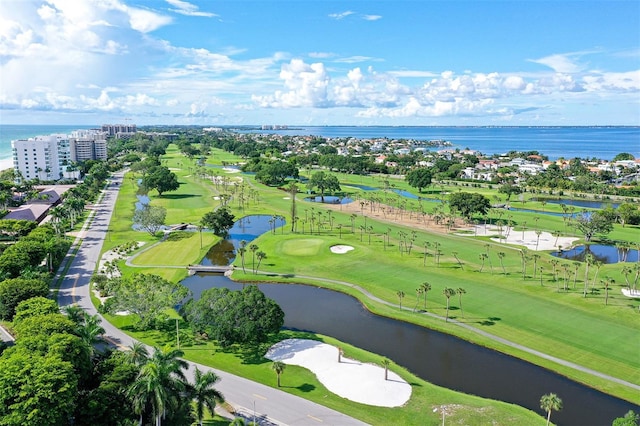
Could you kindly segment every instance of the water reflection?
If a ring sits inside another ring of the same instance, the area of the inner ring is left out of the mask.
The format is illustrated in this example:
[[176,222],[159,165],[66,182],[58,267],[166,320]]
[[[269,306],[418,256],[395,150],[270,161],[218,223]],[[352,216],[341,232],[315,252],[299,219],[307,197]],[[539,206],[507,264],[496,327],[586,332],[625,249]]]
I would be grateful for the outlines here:
[[328,204],[348,204],[354,201],[350,197],[326,196],[323,197],[319,196],[313,197],[307,197],[303,200],[307,201]]
[[574,247],[569,250],[557,251],[550,253],[554,256],[569,260],[584,262],[587,255],[591,255],[595,261],[601,262],[605,264],[609,264],[621,262],[638,262],[638,250],[627,247],[618,247],[610,245],[591,244],[593,245],[582,245]]

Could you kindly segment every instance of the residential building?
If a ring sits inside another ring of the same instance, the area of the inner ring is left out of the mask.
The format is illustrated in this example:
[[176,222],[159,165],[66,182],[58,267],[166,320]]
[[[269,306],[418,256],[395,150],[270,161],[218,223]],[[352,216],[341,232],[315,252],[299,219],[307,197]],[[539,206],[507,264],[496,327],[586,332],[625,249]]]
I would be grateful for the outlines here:
[[33,138],[13,140],[12,145],[14,170],[24,179],[29,180],[37,179],[45,181],[56,180],[63,178],[66,167],[71,162],[70,143],[68,135],[59,134],[53,134],[46,136],[37,136]]
[[137,128],[135,124],[103,124],[101,127],[101,131],[106,133],[108,137],[113,137],[120,138],[124,135],[136,134]]
[[75,162],[80,162],[88,160],[107,160],[107,148],[106,133],[98,130],[78,130],[71,133],[70,139],[70,146],[71,160]]

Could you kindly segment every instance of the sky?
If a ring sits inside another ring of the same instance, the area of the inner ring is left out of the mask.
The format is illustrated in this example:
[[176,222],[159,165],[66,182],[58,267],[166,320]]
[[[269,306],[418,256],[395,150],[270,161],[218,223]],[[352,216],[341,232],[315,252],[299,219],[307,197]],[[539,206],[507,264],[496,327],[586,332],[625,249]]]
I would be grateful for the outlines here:
[[0,0],[0,124],[84,124],[120,123],[182,125],[406,125],[449,126],[640,125],[640,2],[636,0],[587,1],[493,0],[460,1],[402,0],[387,1],[281,0]]

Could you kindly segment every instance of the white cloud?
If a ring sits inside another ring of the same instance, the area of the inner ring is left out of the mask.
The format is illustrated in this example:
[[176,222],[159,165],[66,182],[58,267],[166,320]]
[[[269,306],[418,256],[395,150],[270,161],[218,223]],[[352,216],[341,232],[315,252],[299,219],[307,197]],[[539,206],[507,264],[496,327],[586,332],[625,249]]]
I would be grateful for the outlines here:
[[363,18],[364,20],[371,21],[376,21],[383,18],[382,17],[381,15],[364,15]]
[[322,63],[305,64],[301,59],[293,59],[287,64],[283,64],[280,73],[280,77],[284,82],[287,91],[276,91],[273,95],[265,96],[253,96],[252,99],[263,107],[282,107],[286,108],[297,107],[323,107],[327,106],[327,89],[330,79]]
[[355,14],[355,12],[349,10],[347,11],[346,11],[338,13],[334,13],[327,15],[331,18],[338,20],[344,19],[344,18],[349,16]]
[[148,10],[135,8],[126,7],[125,9],[129,16],[129,21],[131,28],[142,33],[148,33],[153,31],[172,22],[171,18],[167,16],[164,16]]
[[576,73],[583,70],[584,66],[576,62],[577,57],[581,54],[571,53],[565,54],[556,54],[537,59],[530,60],[530,62],[538,63],[548,67],[559,73]]
[[168,9],[176,13],[188,16],[209,17],[214,17],[218,15],[208,12],[203,12],[199,10],[198,6],[192,4],[184,1],[178,0],[167,0],[165,1],[177,9]]

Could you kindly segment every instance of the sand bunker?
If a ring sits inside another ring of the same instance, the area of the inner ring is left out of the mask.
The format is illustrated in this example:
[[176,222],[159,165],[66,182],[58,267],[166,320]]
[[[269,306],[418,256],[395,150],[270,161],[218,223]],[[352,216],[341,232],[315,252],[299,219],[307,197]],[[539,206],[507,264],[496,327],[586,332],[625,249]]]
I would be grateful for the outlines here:
[[[271,360],[304,367],[313,372],[321,383],[330,391],[342,397],[358,403],[386,407],[396,407],[405,404],[411,396],[411,386],[394,372],[388,371],[386,381],[384,368],[379,366],[341,357],[341,362],[338,362],[338,348],[321,342],[303,339],[286,339],[276,344],[270,348],[265,357]],[[282,377],[282,381],[286,384],[286,370]]]
[[339,254],[344,254],[348,252],[349,251],[354,250],[354,247],[345,245],[335,245],[330,248],[330,249],[332,253]]

